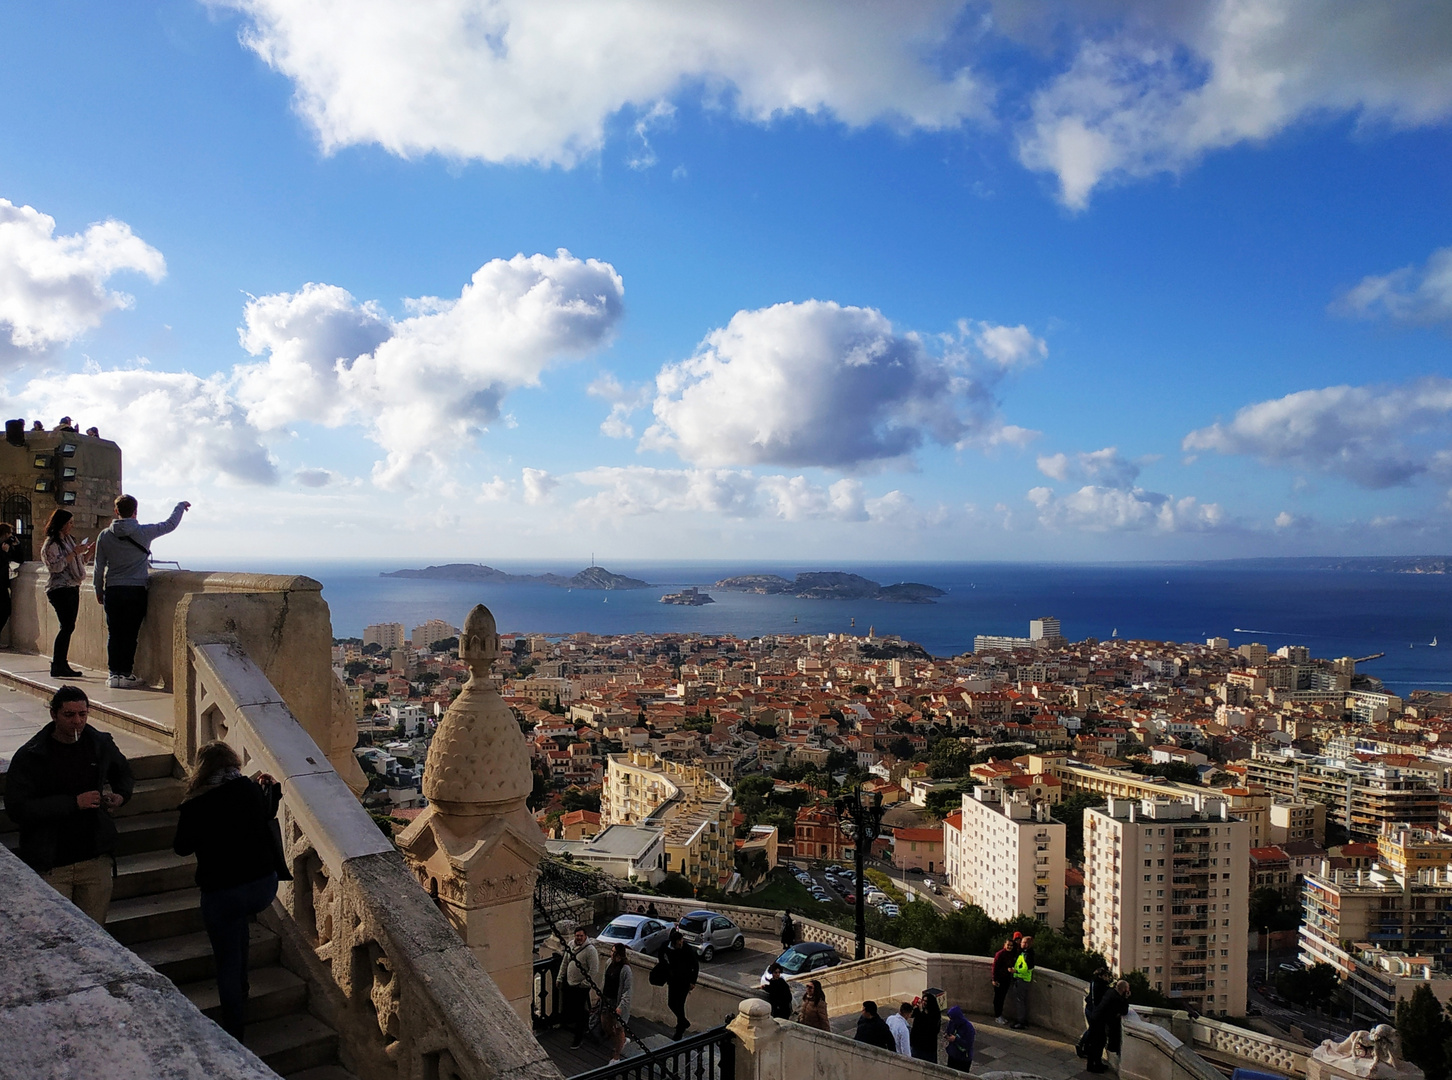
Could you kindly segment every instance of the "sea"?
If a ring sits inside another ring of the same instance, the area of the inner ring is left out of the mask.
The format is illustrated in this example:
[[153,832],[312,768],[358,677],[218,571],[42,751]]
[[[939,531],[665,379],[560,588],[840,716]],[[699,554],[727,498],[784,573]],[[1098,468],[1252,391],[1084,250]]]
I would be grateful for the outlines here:
[[[1039,564],[1035,563],[814,563],[809,565],[708,562],[610,562],[607,569],[651,582],[650,589],[598,591],[529,584],[492,584],[379,576],[421,562],[303,561],[260,567],[256,559],[228,568],[306,574],[321,582],[337,636],[358,636],[371,623],[398,622],[410,628],[434,617],[459,626],[472,606],[481,602],[491,609],[501,631],[560,636],[577,632],[608,634],[673,632],[729,635],[816,634],[898,635],[941,657],[971,651],[975,634],[1028,635],[1028,620],[1045,615],[1059,617],[1065,637],[1197,642],[1220,635],[1235,645],[1258,641],[1273,651],[1283,645],[1305,645],[1316,658],[1365,657],[1357,670],[1381,679],[1392,692],[1452,690],[1452,575],[1305,568],[1292,560],[1242,563]],[[751,572],[795,576],[796,572],[841,569],[886,584],[908,581],[934,585],[947,594],[930,605],[858,600],[807,600],[710,589],[715,580]],[[660,604],[659,596],[692,585],[706,588],[716,602],[698,608]],[[578,564],[489,562],[510,573],[576,573]]]

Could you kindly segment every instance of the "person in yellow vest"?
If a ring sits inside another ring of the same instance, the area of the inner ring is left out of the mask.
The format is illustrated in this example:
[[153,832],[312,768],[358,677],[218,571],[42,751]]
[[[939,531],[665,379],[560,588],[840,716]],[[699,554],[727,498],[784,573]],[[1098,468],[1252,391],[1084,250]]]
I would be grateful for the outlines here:
[[1036,961],[1034,952],[1032,935],[1025,935],[1020,942],[1020,950],[1014,962],[1012,995],[1014,1002],[1015,1019],[1012,1026],[1017,1029],[1025,1028],[1027,1019],[1029,990]]

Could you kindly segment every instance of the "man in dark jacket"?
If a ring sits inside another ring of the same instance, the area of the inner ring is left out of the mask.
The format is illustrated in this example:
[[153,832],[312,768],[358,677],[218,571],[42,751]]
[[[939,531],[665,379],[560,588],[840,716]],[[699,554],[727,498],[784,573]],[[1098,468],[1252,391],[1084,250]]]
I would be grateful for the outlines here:
[[50,702],[51,721],[16,753],[8,771],[5,796],[7,812],[19,827],[19,856],[58,891],[98,923],[104,925],[113,887],[116,828],[109,814],[130,799],[134,784],[129,766],[110,735],[87,726],[89,702],[85,692],[75,686],[61,686]]
[[1106,1048],[1115,1053],[1120,1052],[1122,1041],[1122,1020],[1129,1010],[1130,984],[1122,979],[1115,986],[1113,991],[1105,994],[1092,1013],[1084,1041],[1087,1060],[1086,1071],[1098,1073],[1108,1070],[1101,1057]]
[[872,1001],[864,1001],[858,1022],[854,1040],[876,1046],[891,1052],[895,1052],[896,1046],[891,1030],[883,1019],[879,1016],[876,1003]]
[[767,998],[771,1006],[771,1015],[776,1018],[790,1019],[793,1005],[791,986],[784,977],[783,970],[779,964],[771,963],[769,970],[771,976],[766,987]]
[[666,947],[661,956],[667,965],[668,1007],[675,1016],[677,1021],[673,1039],[680,1040],[690,1026],[684,1009],[687,997],[696,984],[699,972],[699,965],[695,951],[684,943],[683,937],[679,930],[672,930]]
[[992,962],[991,979],[994,990],[993,1000],[995,1021],[1001,1025],[1009,1023],[1003,1015],[1005,1001],[1013,980],[1013,969],[1017,956],[1017,945],[1015,940],[1004,941],[1003,947],[994,955]]

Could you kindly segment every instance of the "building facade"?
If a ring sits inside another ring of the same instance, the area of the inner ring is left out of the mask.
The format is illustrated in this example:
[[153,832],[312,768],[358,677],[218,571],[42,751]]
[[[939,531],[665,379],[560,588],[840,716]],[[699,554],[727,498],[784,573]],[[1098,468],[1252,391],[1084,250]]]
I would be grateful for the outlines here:
[[733,872],[734,844],[731,822],[733,805],[730,787],[702,767],[665,760],[647,750],[610,755],[602,792],[601,825],[619,824],[660,826],[664,830],[665,870],[678,873],[697,885],[724,886]]
[[1248,941],[1249,847],[1245,822],[1231,816],[1225,800],[1207,797],[1194,801],[1109,799],[1106,808],[1085,810],[1085,947],[1103,953],[1113,971],[1140,970],[1152,986],[1182,1006],[1209,1015],[1242,1016],[1245,1010]]
[[951,830],[945,825],[945,849],[950,842],[954,851],[948,857],[949,886],[962,900],[979,905],[991,918],[1004,921],[1028,914],[1051,926],[1062,927],[1064,919],[1065,825],[1050,818],[1047,801],[1034,801],[1009,789],[981,786],[963,795],[959,828]]

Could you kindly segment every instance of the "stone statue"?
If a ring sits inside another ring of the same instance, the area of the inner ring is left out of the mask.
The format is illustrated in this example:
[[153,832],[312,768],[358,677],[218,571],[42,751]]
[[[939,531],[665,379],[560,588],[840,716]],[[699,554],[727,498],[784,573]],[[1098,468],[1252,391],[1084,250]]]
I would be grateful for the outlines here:
[[1408,1063],[1398,1062],[1396,1055],[1396,1030],[1389,1025],[1381,1024],[1372,1029],[1355,1031],[1339,1042],[1327,1039],[1312,1053],[1312,1060],[1322,1068],[1314,1070],[1324,1076],[1330,1073],[1382,1080],[1420,1076],[1420,1070]]

